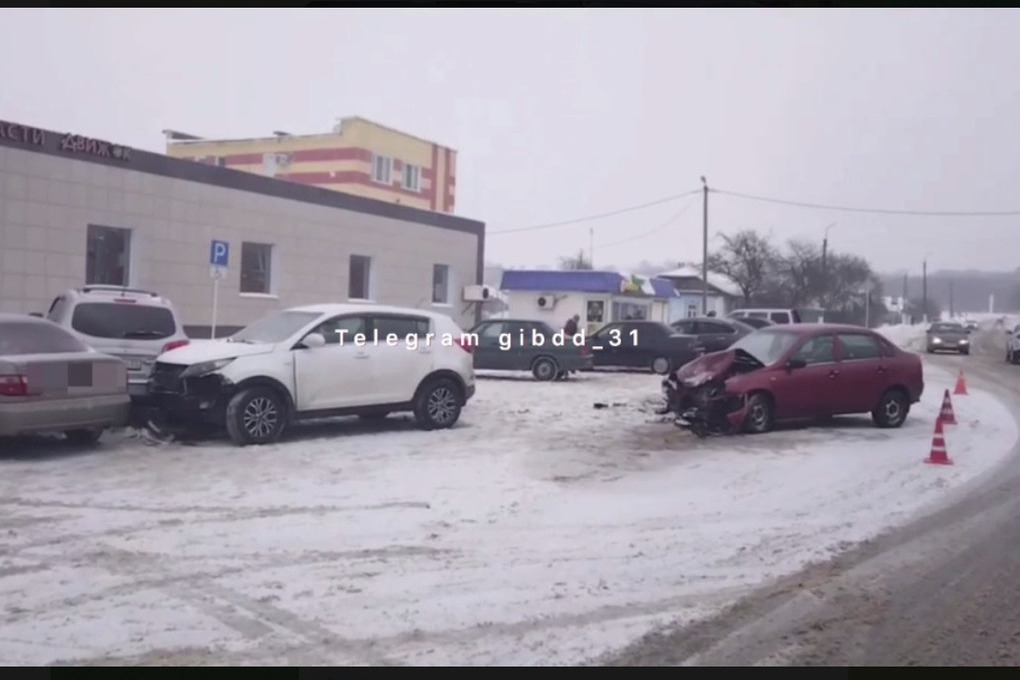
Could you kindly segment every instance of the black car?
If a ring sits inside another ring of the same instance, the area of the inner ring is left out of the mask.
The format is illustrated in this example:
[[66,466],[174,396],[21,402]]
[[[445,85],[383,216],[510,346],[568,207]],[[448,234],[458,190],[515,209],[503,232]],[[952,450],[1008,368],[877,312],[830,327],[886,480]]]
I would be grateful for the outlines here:
[[739,319],[740,322],[755,329],[759,329],[775,325],[775,323],[767,319],[758,317],[749,317],[743,317]]
[[587,342],[593,353],[595,367],[645,368],[661,375],[667,374],[703,354],[705,349],[700,345],[696,336],[680,334],[665,323],[650,321],[622,321],[608,324],[592,335]]
[[696,317],[685,319],[672,323],[671,327],[677,332],[696,336],[707,353],[719,351],[726,349],[735,341],[753,332],[757,329],[745,323],[741,320],[711,317]]
[[565,378],[569,373],[592,368],[593,364],[592,352],[582,341],[580,345],[575,344],[574,339],[540,321],[521,319],[490,319],[481,322],[468,331],[477,340],[473,354],[474,369],[517,371],[531,371],[536,379],[545,381]]

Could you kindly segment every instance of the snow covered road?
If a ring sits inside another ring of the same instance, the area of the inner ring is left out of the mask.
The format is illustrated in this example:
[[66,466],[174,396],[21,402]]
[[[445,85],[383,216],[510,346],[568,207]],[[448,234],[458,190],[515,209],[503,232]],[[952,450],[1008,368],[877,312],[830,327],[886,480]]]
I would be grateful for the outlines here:
[[792,572],[940,502],[1001,459],[1019,435],[1013,417],[993,397],[977,390],[953,401],[960,424],[946,431],[953,467],[924,466],[942,393],[956,377],[929,367],[925,397],[900,431],[877,430],[867,418],[840,418],[831,426],[779,431],[770,435],[696,440],[653,415],[660,379],[644,374],[587,374],[572,382],[547,384],[518,379],[483,379],[458,429],[424,434],[398,418],[377,427],[344,420],[314,426],[279,446],[241,449],[219,442],[193,446],[146,447],[132,439],[112,440],[99,451],[72,455],[53,443],[36,441],[0,450],[0,664],[347,664],[482,665],[576,664],[595,659],[661,624],[706,616],[770,577]]

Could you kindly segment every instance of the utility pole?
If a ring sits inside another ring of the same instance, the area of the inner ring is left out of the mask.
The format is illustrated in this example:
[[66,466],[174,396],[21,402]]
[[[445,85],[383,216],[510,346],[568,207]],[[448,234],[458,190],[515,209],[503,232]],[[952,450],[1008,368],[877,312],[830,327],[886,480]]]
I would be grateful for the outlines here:
[[951,278],[949,281],[949,306],[950,318],[954,318],[954,280]]
[[927,290],[927,259],[923,260],[922,277],[922,316],[924,323],[928,323]]
[[[901,318],[905,319],[908,312],[908,297],[909,293],[908,282],[909,273],[904,273],[903,278],[903,283],[901,303]],[[914,321],[911,317],[910,322]]]
[[701,175],[700,179],[703,184],[703,241],[702,276],[703,280],[702,285],[702,315],[707,317],[708,311],[708,294],[709,290],[708,277],[708,202],[709,189],[705,177]]
[[[829,288],[828,261],[827,255],[828,251],[828,234],[831,228],[835,226],[834,222],[825,228],[823,239],[821,255],[822,281],[822,295],[827,299]],[[818,301],[823,304],[825,301]]]
[[594,271],[594,231],[593,227],[589,227],[589,267]]

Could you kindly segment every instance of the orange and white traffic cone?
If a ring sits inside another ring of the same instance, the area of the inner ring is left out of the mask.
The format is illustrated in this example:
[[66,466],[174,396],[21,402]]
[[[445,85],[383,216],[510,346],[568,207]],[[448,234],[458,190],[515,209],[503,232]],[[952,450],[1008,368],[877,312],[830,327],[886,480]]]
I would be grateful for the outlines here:
[[940,465],[952,465],[953,463],[948,456],[944,435],[942,419],[938,418],[936,422],[930,453],[925,462],[929,464]]
[[950,391],[946,388],[944,395],[944,397],[938,419],[945,425],[954,425],[958,424],[955,415],[950,396]]
[[961,369],[958,376],[953,393],[955,395],[968,395],[966,381],[963,370]]

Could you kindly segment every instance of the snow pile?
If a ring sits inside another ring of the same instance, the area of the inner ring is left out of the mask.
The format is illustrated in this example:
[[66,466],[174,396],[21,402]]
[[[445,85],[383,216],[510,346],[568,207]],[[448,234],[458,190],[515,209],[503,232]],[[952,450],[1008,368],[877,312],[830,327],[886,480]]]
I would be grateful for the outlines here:
[[927,367],[925,395],[901,430],[875,429],[868,417],[840,418],[832,426],[780,430],[767,435],[698,440],[651,414],[661,378],[645,374],[587,374],[559,384],[505,376],[482,378],[460,426],[449,431],[421,432],[400,417],[375,425],[346,420],[307,425],[282,444],[240,449],[221,443],[153,448],[117,439],[94,455],[0,458],[0,516],[4,530],[0,592],[7,614],[0,622],[0,656],[7,664],[202,665],[572,665],[597,657],[660,625],[707,616],[767,579],[787,574],[909,518],[1000,463],[1017,438],[1017,426],[1006,407],[978,388],[952,401],[960,424],[945,431],[953,467],[925,465],[942,396],[956,376]]
[[898,324],[882,326],[874,329],[892,342],[903,349],[911,351],[922,351],[925,347],[927,326],[923,324]]

